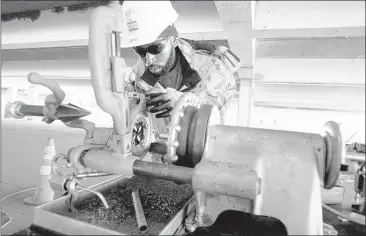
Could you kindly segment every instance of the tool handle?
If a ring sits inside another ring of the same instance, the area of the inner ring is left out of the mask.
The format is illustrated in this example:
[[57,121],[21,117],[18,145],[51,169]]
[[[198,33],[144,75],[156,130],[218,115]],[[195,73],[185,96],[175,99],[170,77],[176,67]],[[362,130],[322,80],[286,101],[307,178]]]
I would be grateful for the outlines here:
[[43,106],[35,105],[22,105],[19,107],[19,111],[22,115],[27,116],[39,116],[43,117],[44,116],[43,111]]
[[6,112],[8,112],[13,118],[20,119],[24,118],[26,116],[44,116],[43,110],[43,106],[31,105],[27,105],[24,103],[20,101],[16,101],[12,103],[11,103],[6,106]]
[[53,103],[56,106],[60,105],[64,99],[65,98],[65,94],[57,83],[53,80],[47,80],[37,73],[33,72],[30,72],[27,77],[29,82],[33,84],[37,84],[42,85],[46,87],[51,90],[54,96],[55,100]]

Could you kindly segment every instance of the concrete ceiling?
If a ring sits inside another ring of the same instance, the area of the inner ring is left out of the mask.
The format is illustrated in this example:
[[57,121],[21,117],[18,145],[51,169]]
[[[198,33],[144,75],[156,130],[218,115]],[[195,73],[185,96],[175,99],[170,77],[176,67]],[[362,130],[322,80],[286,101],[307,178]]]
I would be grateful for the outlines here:
[[[227,45],[228,40],[230,46],[241,58],[245,58],[249,67],[252,56],[249,51],[252,38],[266,38],[266,40],[257,40],[255,53],[257,58],[341,58],[354,59],[365,58],[364,30],[365,23],[360,23],[360,19],[364,19],[364,2],[287,2],[283,1],[273,2],[258,2],[255,11],[255,25],[258,29],[250,33],[246,28],[250,28],[249,19],[243,19],[243,11],[244,7],[235,1],[230,2],[212,1],[173,1],[173,5],[180,14],[180,18],[176,23],[179,33],[192,36],[196,34],[203,40],[211,39]],[[2,24],[3,61],[32,60],[60,60],[75,59],[82,60],[88,57],[86,52],[88,33],[87,23],[88,13],[79,14],[71,13],[59,16],[46,11],[40,19],[34,22],[13,21]],[[2,13],[35,9],[44,10],[59,6],[67,6],[88,1],[14,1],[2,1]],[[330,19],[318,18],[321,12],[340,19],[347,17],[354,11],[354,18],[346,19],[340,28],[333,24],[329,25]],[[298,23],[299,28],[294,28],[294,23],[288,22],[289,17]],[[315,19],[324,25],[312,28]],[[297,14],[301,13],[303,17],[300,22]],[[78,42],[73,45],[66,45],[73,41]],[[330,14],[323,9],[330,8]],[[124,54],[134,56],[130,51]],[[304,17],[308,14],[316,18]],[[200,37],[205,34],[211,37]],[[343,35],[343,39],[335,38]],[[54,46],[47,46],[50,42]],[[290,42],[287,38],[293,38]],[[359,38],[351,38],[355,36]]]
[[8,0],[6,1],[2,1],[1,8],[1,14],[20,12],[34,10],[46,10],[51,9],[55,7],[66,6],[77,4],[84,2],[89,2],[84,0],[70,1],[22,1],[12,0]]

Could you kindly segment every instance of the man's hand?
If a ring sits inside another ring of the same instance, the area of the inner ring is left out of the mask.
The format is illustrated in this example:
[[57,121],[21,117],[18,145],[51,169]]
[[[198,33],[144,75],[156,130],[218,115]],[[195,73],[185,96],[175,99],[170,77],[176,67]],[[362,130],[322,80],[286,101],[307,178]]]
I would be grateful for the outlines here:
[[166,88],[156,88],[146,92],[145,96],[147,101],[146,105],[149,107],[149,106],[153,106],[150,110],[151,113],[159,113],[154,116],[157,118],[162,118],[169,117],[175,103],[179,98],[182,93],[174,89],[170,88],[164,89]]

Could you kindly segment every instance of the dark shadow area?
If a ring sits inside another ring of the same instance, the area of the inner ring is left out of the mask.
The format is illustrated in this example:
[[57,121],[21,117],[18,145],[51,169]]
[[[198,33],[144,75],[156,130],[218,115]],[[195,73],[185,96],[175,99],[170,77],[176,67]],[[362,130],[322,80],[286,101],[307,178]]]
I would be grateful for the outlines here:
[[221,235],[223,236],[230,235],[287,235],[287,231],[285,227],[282,222],[274,218],[269,217],[265,216],[257,216],[242,212],[234,211],[231,210],[221,213],[213,225],[203,228],[197,228],[195,232],[187,234],[185,235],[196,236]]
[[359,225],[355,223],[351,222],[348,221],[344,222],[337,216],[332,213],[327,211],[328,210],[323,209],[323,216],[324,222],[331,225],[337,230],[339,236],[340,235],[349,235],[351,236],[366,235],[366,227],[362,225]]

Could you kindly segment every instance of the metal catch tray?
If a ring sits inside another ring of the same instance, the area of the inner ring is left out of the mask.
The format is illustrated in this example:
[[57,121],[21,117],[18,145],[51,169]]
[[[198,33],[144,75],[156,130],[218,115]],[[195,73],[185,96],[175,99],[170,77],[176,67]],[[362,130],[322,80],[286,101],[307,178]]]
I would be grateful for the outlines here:
[[108,210],[104,208],[103,204],[97,196],[86,191],[79,191],[75,200],[74,198],[76,211],[71,211],[67,196],[34,208],[33,225],[65,235],[135,235],[139,234],[132,202],[131,192],[138,190],[144,210],[148,226],[148,234],[159,235],[172,235],[181,232],[185,217],[189,214],[194,207],[195,203],[191,186],[187,184],[181,184],[170,181],[150,178],[133,176],[135,177],[117,177],[100,183],[90,188],[102,193],[110,206]]

